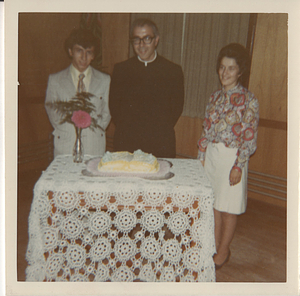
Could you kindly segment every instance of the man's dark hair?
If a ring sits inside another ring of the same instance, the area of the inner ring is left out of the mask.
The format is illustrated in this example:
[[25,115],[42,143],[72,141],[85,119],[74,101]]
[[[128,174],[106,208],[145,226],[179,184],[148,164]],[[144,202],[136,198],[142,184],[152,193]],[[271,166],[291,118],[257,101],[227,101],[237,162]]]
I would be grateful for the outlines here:
[[239,67],[240,72],[241,76],[239,78],[239,82],[244,86],[247,84],[250,71],[250,64],[251,62],[249,52],[244,46],[238,43],[231,43],[221,49],[219,54],[218,56],[216,68],[217,73],[219,73],[219,70],[220,64],[223,58],[226,57],[235,59],[236,62]]
[[131,26],[130,33],[130,38],[133,38],[133,32],[136,27],[142,27],[146,25],[152,28],[153,32],[155,36],[159,36],[159,31],[157,26],[152,20],[145,18],[139,18],[135,20],[134,20]]
[[72,49],[75,44],[79,45],[86,49],[94,46],[95,50],[94,51],[95,56],[98,56],[97,55],[100,50],[100,40],[93,34],[91,30],[87,29],[74,29],[66,40],[64,46],[65,50],[69,56],[69,49]]

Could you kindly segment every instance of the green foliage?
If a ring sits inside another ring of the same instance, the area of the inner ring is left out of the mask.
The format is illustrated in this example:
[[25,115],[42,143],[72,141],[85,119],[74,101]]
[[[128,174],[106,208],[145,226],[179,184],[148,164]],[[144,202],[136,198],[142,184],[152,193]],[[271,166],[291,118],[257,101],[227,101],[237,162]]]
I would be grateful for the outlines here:
[[[84,111],[90,114],[94,111],[96,111],[94,104],[90,102],[90,97],[95,95],[87,92],[80,92],[82,93],[77,92],[75,97],[71,98],[71,100],[67,101],[61,101],[57,100],[51,103],[46,103],[46,105],[53,109],[62,116],[60,123],[61,124],[68,122],[74,125],[73,121],[71,119],[74,111],[80,111],[78,110]],[[97,120],[95,118],[91,117],[91,124],[89,128],[94,131],[97,128],[103,129],[97,124]]]

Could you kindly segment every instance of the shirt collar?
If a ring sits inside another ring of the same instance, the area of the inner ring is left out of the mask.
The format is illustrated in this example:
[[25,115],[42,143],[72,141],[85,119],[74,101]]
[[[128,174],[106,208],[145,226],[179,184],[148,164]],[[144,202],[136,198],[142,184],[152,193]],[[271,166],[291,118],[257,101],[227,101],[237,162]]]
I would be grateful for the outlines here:
[[226,91],[224,86],[222,86],[222,91],[225,95],[226,93],[229,94],[233,93],[233,92],[238,90],[240,87],[241,86],[240,83],[237,83],[237,85],[231,89],[227,91]]
[[78,77],[80,74],[84,74],[86,79],[88,77],[89,77],[91,73],[91,68],[90,64],[84,72],[82,72],[78,71],[74,66],[75,65],[71,64],[71,73],[74,78],[78,79]]
[[138,56],[137,56],[139,60],[140,61],[144,63],[146,68],[147,66],[147,64],[153,62],[157,57],[157,52],[155,49],[155,55],[153,59],[149,61],[145,61],[143,60]]
[[[76,69],[73,64],[71,64],[70,71],[73,83],[76,89],[77,89],[79,79],[79,75],[81,72]],[[89,90],[89,86],[91,81],[92,73],[92,68],[93,67],[89,66],[88,67],[82,74],[84,74],[85,75],[84,80],[84,82],[86,90],[87,91]]]

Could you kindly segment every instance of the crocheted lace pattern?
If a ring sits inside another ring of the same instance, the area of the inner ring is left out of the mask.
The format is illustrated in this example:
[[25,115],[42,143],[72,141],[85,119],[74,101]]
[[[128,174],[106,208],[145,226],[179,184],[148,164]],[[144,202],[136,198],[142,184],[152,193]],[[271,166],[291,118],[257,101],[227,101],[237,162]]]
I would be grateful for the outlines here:
[[173,164],[171,170],[175,176],[168,180],[147,180],[139,178],[105,178],[84,176],[81,172],[85,167],[85,163],[79,164],[73,163],[71,156],[58,156],[43,173],[34,188],[34,195],[29,218],[29,241],[26,256],[28,263],[26,274],[26,281],[73,281],[77,282],[104,281],[120,282],[125,281],[169,282],[215,282],[215,270],[212,257],[215,252],[213,209],[213,193],[199,160],[169,159]]

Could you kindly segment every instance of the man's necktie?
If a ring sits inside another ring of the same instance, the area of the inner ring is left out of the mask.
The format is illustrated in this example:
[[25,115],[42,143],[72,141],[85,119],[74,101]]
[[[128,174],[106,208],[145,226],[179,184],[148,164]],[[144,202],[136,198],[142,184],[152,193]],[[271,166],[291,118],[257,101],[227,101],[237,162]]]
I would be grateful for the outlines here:
[[85,85],[83,81],[83,80],[85,76],[84,74],[80,74],[79,77],[78,85],[77,90],[78,93],[87,91],[85,89]]

